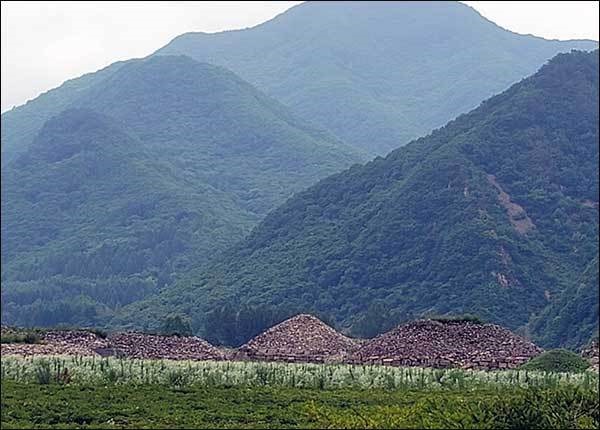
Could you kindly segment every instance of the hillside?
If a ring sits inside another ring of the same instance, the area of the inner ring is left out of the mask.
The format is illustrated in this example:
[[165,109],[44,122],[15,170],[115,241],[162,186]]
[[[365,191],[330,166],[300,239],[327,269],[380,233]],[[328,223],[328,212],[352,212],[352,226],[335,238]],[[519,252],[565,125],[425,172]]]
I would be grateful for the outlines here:
[[[285,304],[296,308],[307,307],[334,316],[338,323],[350,328],[373,302],[384,302],[400,314],[416,316],[429,313],[471,313],[513,329],[524,326],[532,314],[541,312],[549,303],[549,298],[574,287],[573,282],[597,253],[598,219],[598,52],[560,54],[533,75],[436,131],[386,156],[327,178],[295,196],[269,214],[249,236],[208,269],[145,302],[126,309],[112,322],[122,324],[150,323],[173,308],[190,314],[201,328],[203,313],[224,299],[233,304]],[[547,343],[560,344],[567,339],[557,339]]]
[[[216,33],[188,33],[181,35],[157,51],[158,55],[185,54],[200,61],[223,66],[290,107],[295,115],[328,129],[344,141],[370,154],[383,155],[478,105],[482,101],[535,71],[555,54],[573,49],[594,50],[599,44],[594,41],[551,41],[509,32],[480,16],[474,9],[457,2],[305,2],[265,23],[249,29]],[[2,166],[25,151],[46,121],[69,106],[87,90],[135,60],[113,63],[101,70],[70,80],[23,105],[1,114]]]
[[582,274],[571,287],[553,299],[551,304],[538,316],[532,319],[530,326],[534,337],[541,343],[550,344],[556,344],[573,349],[586,345],[591,339],[598,336],[599,324],[599,274],[598,255],[587,266]]
[[441,126],[458,115],[476,107],[481,101],[504,90],[510,85],[531,74],[556,54],[574,49],[595,50],[599,44],[593,41],[554,41],[512,33],[490,22],[469,6],[456,2],[333,2],[304,2],[269,21],[249,29],[216,33],[188,33],[178,36],[156,54],[185,54],[199,60],[226,67],[293,109],[298,116],[327,128],[344,141],[373,154],[385,155],[390,151]]
[[244,236],[268,211],[302,188],[359,160],[359,156],[326,133],[311,128],[293,118],[287,109],[225,69],[196,62],[184,56],[166,56],[131,62],[87,90],[64,111],[47,122],[27,151],[2,168],[2,322],[27,325],[76,324],[101,324],[118,308],[158,290],[192,267],[197,267]]
[[127,62],[117,62],[96,72],[86,74],[80,77],[66,81],[59,87],[48,91],[29,101],[25,104],[14,108],[1,115],[1,161],[3,166],[26,151],[46,121],[58,114],[65,109],[91,87],[118,70]]

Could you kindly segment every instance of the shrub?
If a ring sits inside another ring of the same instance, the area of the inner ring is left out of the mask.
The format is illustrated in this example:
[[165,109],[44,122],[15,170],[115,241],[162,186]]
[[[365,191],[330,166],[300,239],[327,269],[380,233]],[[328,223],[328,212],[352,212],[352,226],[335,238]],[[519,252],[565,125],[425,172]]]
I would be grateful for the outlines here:
[[0,337],[0,343],[17,343],[36,344],[41,342],[41,337],[37,330],[23,329],[15,329],[13,330],[9,330],[3,331]]
[[51,371],[50,363],[45,360],[38,362],[35,368],[35,375],[37,383],[44,385],[50,384],[52,378]]
[[573,352],[563,349],[553,349],[545,352],[526,363],[522,367],[522,369],[529,370],[539,370],[549,372],[582,372],[589,367],[589,363],[577,354]]
[[471,314],[464,314],[460,315],[449,315],[433,316],[427,317],[432,320],[444,323],[459,322],[469,322],[477,324],[484,324],[484,322],[479,316]]
[[191,326],[191,321],[187,317],[180,315],[169,315],[163,320],[161,329],[160,333],[164,335],[191,336],[193,333]]

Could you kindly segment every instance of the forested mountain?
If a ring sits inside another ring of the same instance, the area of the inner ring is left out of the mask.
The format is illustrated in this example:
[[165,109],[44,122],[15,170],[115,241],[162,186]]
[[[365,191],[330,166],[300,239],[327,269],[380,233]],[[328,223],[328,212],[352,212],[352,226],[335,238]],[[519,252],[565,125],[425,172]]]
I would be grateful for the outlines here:
[[[382,155],[440,126],[457,115],[475,107],[483,100],[535,71],[558,52],[567,52],[572,49],[594,49],[599,45],[594,41],[551,41],[509,32],[480,16],[474,9],[457,2],[305,2],[263,24],[249,29],[211,34],[201,33],[183,33],[156,54],[184,54],[204,62],[224,66],[291,108],[296,115],[328,129],[344,141],[369,153]],[[46,120],[62,111],[89,89],[126,65],[130,61],[113,64],[101,70],[70,81],[2,115],[1,141],[3,165],[27,148]]]
[[118,62],[96,72],[86,74],[78,78],[68,80],[59,87],[48,91],[20,106],[14,108],[1,115],[1,162],[3,166],[15,158],[20,154],[26,151],[46,121],[67,108],[88,89],[116,71],[127,62]]
[[361,158],[325,132],[314,130],[291,116],[287,109],[223,68],[199,63],[185,56],[166,56],[128,62],[106,78],[87,89],[62,112],[47,121],[28,149],[2,168],[2,321],[19,324],[49,325],[59,323],[98,324],[107,319],[115,308],[144,297],[243,237],[268,211],[314,181],[351,165]]
[[373,2],[318,1],[302,3],[271,20],[254,28],[213,34],[189,33],[180,36],[156,53],[161,54],[185,54],[202,61],[224,66],[293,109],[297,115],[327,128],[344,141],[375,154],[382,155],[442,125],[458,115],[476,107],[481,101],[504,90],[517,81],[533,73],[557,53],[577,49],[592,50],[599,45],[594,41],[552,41],[528,35],[519,35],[498,27],[469,6],[456,2],[421,1]]
[[531,327],[533,337],[545,344],[560,344],[565,347],[574,349],[586,344],[591,339],[598,336],[599,324],[599,260],[597,254],[579,278],[557,298],[538,316],[532,319]]
[[[426,314],[471,313],[513,329],[525,326],[532,315],[539,313],[578,286],[576,282],[598,252],[598,53],[573,52],[556,56],[538,72],[443,127],[384,157],[329,177],[294,197],[268,215],[252,233],[207,270],[151,299],[125,309],[112,323],[119,325],[153,324],[157,317],[175,309],[189,314],[201,329],[203,314],[218,305],[266,305],[314,308],[348,327],[356,323],[372,303],[383,303],[407,318]],[[537,333],[546,346],[568,343],[564,336],[546,337]],[[588,312],[566,322],[571,327],[563,334],[575,329]],[[597,299],[597,289],[584,295]]]

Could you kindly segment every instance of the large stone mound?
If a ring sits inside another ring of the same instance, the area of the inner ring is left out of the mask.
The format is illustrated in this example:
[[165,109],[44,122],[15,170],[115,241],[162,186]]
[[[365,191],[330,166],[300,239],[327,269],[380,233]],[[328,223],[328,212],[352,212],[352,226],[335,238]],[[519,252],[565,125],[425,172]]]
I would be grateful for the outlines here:
[[146,334],[134,332],[129,332],[125,333],[115,333],[109,337],[110,349],[97,351],[103,355],[113,355],[130,358],[151,359],[192,360],[220,360],[224,359],[224,354],[217,348],[200,338],[193,336],[186,337],[157,335]]
[[341,334],[312,315],[300,314],[276,325],[258,335],[244,345],[239,348],[238,358],[267,361],[308,362],[336,362],[343,361],[347,355],[357,347],[357,342]]
[[506,329],[496,325],[462,321],[449,321],[421,320],[404,324],[367,342],[352,355],[348,361],[352,363],[385,364],[401,366],[443,367],[456,367],[482,369],[515,368],[541,353],[542,349]]
[[96,349],[108,348],[108,341],[93,333],[85,330],[56,330],[44,333],[40,343],[34,344],[17,343],[1,344],[1,355],[21,355],[25,356],[38,355],[75,355],[86,356],[97,355]]

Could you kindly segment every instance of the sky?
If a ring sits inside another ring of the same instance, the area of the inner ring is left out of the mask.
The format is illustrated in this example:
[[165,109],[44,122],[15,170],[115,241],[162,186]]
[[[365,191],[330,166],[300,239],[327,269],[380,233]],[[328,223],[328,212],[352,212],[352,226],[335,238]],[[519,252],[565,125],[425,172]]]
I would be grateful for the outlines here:
[[[284,1],[206,1],[198,2],[176,1],[136,2],[132,1],[112,2],[90,2],[60,1],[51,2],[4,1],[0,2],[1,15],[1,112],[6,111],[25,102],[71,78],[95,71],[116,61],[147,56],[180,34],[191,31],[214,32],[255,26],[302,2]],[[599,39],[599,3],[595,1],[540,2],[536,1],[505,2],[499,1],[464,1],[484,16],[502,27],[521,34],[531,34],[551,39]]]

